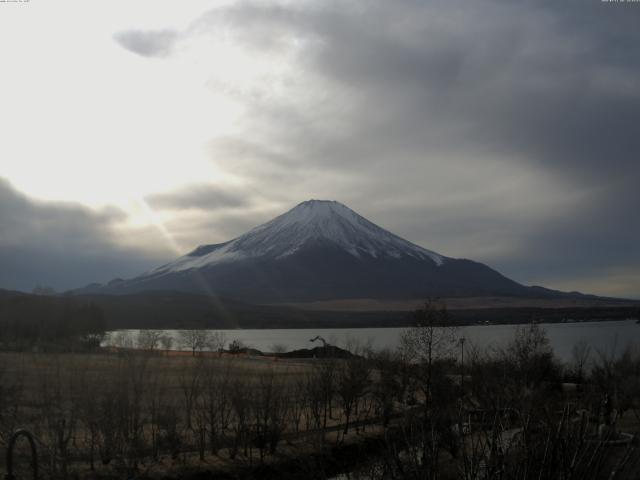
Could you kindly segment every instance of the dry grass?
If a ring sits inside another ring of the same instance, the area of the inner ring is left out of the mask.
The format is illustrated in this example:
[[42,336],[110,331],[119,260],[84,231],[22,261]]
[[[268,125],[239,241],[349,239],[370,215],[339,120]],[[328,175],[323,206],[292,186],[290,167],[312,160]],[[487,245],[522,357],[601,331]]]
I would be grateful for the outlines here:
[[[131,392],[139,378],[144,390],[142,413],[148,419],[149,402],[154,398],[162,399],[166,405],[174,405],[178,415],[184,443],[177,457],[165,448],[155,460],[148,449],[140,459],[139,470],[154,476],[175,475],[182,469],[197,468],[201,469],[232,470],[261,462],[257,449],[250,450],[248,456],[243,451],[232,460],[228,444],[213,456],[208,450],[202,461],[195,449],[196,441],[195,432],[186,428],[184,414],[185,389],[195,373],[202,370],[224,372],[231,381],[259,389],[267,374],[274,376],[280,384],[289,387],[304,382],[314,370],[314,360],[294,360],[259,357],[222,355],[160,354],[152,355],[129,352],[92,354],[7,353],[3,351],[0,355],[0,380],[4,386],[20,386],[20,426],[31,430],[39,440],[43,468],[52,456],[51,447],[56,441],[55,426],[51,426],[49,415],[57,415],[70,421],[75,418],[72,446],[74,450],[69,457],[69,471],[83,478],[90,474],[87,452],[88,427],[81,411],[92,403],[98,404],[110,395],[120,395],[118,388],[122,386]],[[278,455],[266,458],[267,462],[276,462],[283,458],[292,458],[310,453],[325,441],[333,443],[359,441],[364,437],[354,427],[349,435],[343,436],[340,413],[337,407],[334,415],[327,424],[327,431],[321,432],[301,426],[300,432],[289,423],[278,449]],[[96,474],[114,474],[116,461],[104,467],[96,457]],[[150,424],[145,424],[143,434],[147,442],[151,436]],[[380,430],[373,425],[367,425],[367,435]],[[28,456],[22,455],[21,466],[25,467]],[[295,391],[285,388],[286,395]]]

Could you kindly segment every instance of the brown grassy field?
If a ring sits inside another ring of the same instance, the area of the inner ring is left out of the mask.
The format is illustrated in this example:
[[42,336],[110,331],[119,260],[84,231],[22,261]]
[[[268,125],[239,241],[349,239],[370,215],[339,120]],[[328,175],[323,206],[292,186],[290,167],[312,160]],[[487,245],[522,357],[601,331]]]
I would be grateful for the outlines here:
[[[0,434],[0,446],[6,445],[9,432],[19,427],[29,429],[37,438],[41,465],[46,477],[61,478],[78,475],[120,475],[134,470],[155,476],[170,475],[196,468],[232,470],[308,454],[326,442],[339,443],[360,441],[365,426],[370,434],[376,431],[370,402],[366,411],[352,417],[355,427],[348,435],[343,432],[343,416],[335,398],[330,401],[329,416],[322,421],[321,405],[316,405],[315,416],[307,402],[307,390],[317,383],[319,372],[313,360],[291,360],[241,355],[194,355],[183,352],[150,355],[138,352],[85,354],[8,353],[0,353]],[[262,429],[268,435],[277,435],[278,450],[261,447],[255,439]],[[220,429],[216,438],[209,437],[214,429]],[[218,412],[225,412],[228,418],[219,418]]]
[[[609,440],[640,432],[640,353],[630,350],[618,356],[594,358],[589,371],[583,364],[561,366],[554,359],[542,328],[534,324],[518,329],[512,343],[502,351],[470,352],[463,365],[450,358],[433,362],[419,352],[433,352],[433,335],[440,330],[417,326],[406,346],[418,352],[368,352],[342,359],[320,358],[306,360],[240,355],[169,353],[126,350],[86,354],[0,353],[0,450],[6,447],[10,433],[20,426],[31,431],[37,440],[41,478],[220,478],[331,478],[341,472],[364,468],[363,478],[380,478],[381,467],[401,478],[478,478],[462,475],[464,468],[485,469],[490,463],[519,477],[522,467],[537,473],[533,478],[551,478],[548,474],[574,461],[576,474],[566,479],[636,478],[640,471],[640,455],[637,439],[620,447],[606,445]],[[27,475],[28,457],[22,449],[17,456],[22,478]],[[496,454],[495,442],[502,443],[507,455]],[[415,472],[415,476],[401,476],[405,468]],[[624,473],[610,478],[611,468]],[[0,472],[6,467],[0,456]]]

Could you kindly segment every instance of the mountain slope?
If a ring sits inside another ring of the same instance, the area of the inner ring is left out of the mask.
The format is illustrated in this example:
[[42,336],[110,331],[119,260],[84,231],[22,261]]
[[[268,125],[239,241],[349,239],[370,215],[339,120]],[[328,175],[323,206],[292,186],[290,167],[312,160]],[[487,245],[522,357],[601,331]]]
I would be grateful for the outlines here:
[[156,269],[129,280],[119,280],[106,286],[89,290],[104,293],[127,293],[151,290],[174,290],[190,292],[205,292],[253,302],[277,302],[348,298],[415,298],[429,296],[481,296],[485,295],[552,296],[561,293],[520,285],[485,265],[470,260],[449,258],[409,242],[379,227],[338,202],[311,200],[300,204],[284,214],[226,243],[200,246],[190,253]]
[[282,260],[315,245],[335,247],[356,258],[393,258],[397,259],[408,257],[419,260],[430,260],[437,265],[443,264],[443,256],[413,244],[379,227],[338,202],[311,200],[300,204],[288,212],[227,243],[201,246],[187,255],[152,272],[157,273],[176,272],[205,267],[232,261],[251,259],[261,259]]

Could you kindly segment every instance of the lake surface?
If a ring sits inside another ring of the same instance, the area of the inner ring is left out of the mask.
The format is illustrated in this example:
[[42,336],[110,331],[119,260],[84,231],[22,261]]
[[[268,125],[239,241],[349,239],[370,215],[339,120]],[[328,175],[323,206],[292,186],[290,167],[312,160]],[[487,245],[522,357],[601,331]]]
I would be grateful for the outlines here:
[[[329,343],[343,348],[354,342],[369,344],[377,349],[386,348],[395,349],[399,344],[403,328],[372,328],[326,329],[248,329],[218,330],[225,333],[227,343],[237,339],[247,346],[266,352],[273,351],[273,345],[280,345],[289,350],[317,347],[321,342],[310,343],[310,339],[320,335]],[[572,346],[582,340],[590,345],[593,351],[614,352],[620,353],[629,344],[640,345],[640,325],[633,320],[623,321],[540,324],[546,331],[556,355],[559,359],[567,361],[571,359]],[[517,325],[479,325],[458,328],[457,335],[466,337],[467,345],[474,344],[480,347],[501,346],[513,339]],[[164,330],[165,334],[175,337],[174,345],[178,345],[178,330]],[[133,335],[137,334],[138,330],[125,330]]]

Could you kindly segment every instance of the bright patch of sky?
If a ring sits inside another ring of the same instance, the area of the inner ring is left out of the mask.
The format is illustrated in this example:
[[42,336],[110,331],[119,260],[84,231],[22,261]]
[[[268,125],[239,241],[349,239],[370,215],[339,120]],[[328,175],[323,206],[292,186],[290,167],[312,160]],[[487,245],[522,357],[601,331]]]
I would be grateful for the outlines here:
[[[170,190],[194,182],[234,182],[207,156],[206,143],[213,137],[234,132],[243,105],[208,85],[216,75],[201,60],[205,55],[195,47],[169,59],[138,56],[114,41],[114,34],[132,27],[146,29],[184,29],[203,11],[221,3],[208,1],[172,2],[144,1],[135,2],[121,1],[97,2],[76,1],[34,2],[26,4],[3,4],[0,14],[0,57],[2,61],[2,84],[0,90],[0,117],[2,173],[17,189],[40,199],[74,201],[93,206],[118,205],[135,214],[137,201],[146,194]],[[207,54],[215,58],[219,78],[227,85],[252,77],[252,63],[237,50],[223,42],[208,47]]]

